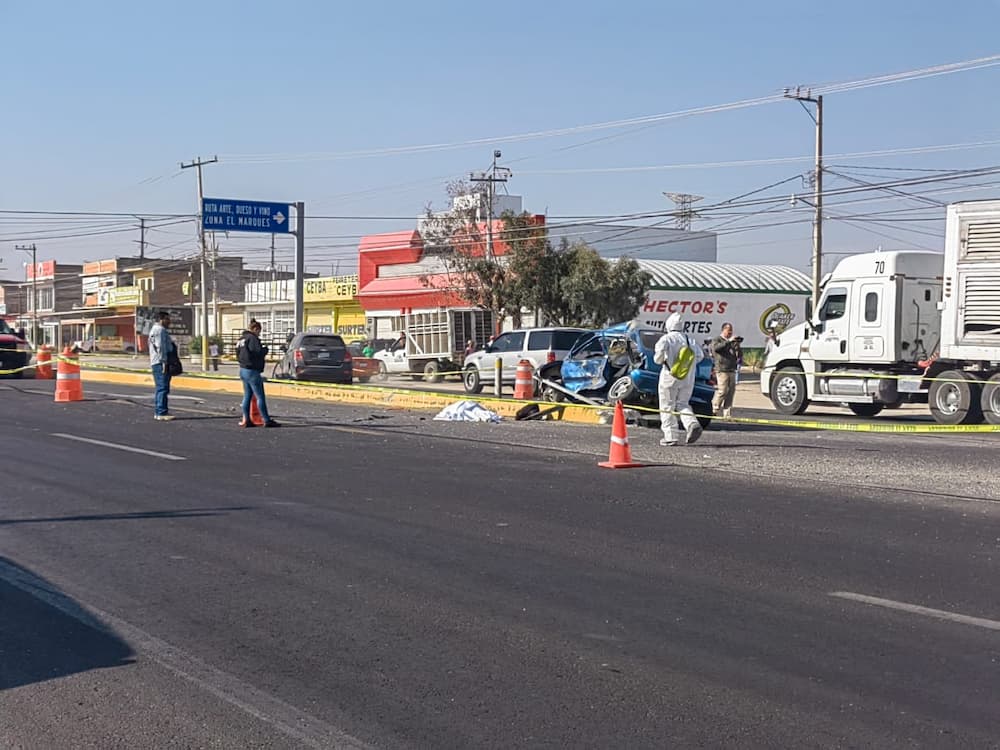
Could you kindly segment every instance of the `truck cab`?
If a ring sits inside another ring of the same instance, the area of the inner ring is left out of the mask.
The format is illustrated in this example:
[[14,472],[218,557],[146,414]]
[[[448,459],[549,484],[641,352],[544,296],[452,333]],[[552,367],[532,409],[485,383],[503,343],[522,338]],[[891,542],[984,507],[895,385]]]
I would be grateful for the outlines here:
[[943,255],[931,252],[898,251],[861,254],[843,259],[823,282],[819,303],[802,324],[781,331],[765,362],[760,387],[780,413],[801,415],[811,402],[846,403],[858,416],[874,416],[884,407],[927,398],[919,376],[923,369],[919,365],[934,353],[940,341],[940,319],[938,308],[942,290]]

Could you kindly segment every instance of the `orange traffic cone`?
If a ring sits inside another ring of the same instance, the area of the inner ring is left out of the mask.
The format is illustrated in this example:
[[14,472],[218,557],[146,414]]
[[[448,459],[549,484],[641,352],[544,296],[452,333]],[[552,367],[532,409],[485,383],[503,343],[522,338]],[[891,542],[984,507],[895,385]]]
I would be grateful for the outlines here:
[[253,425],[258,426],[264,426],[264,420],[259,410],[257,400],[254,394],[251,399],[250,410],[250,420]]
[[84,397],[80,375],[79,359],[74,358],[72,350],[67,346],[59,359],[57,369],[54,402],[67,402],[82,401]]
[[607,462],[598,462],[600,467],[613,469],[641,467],[643,464],[633,462],[627,434],[626,421],[622,404],[620,400],[616,405],[612,429],[612,433],[610,445],[609,458]]

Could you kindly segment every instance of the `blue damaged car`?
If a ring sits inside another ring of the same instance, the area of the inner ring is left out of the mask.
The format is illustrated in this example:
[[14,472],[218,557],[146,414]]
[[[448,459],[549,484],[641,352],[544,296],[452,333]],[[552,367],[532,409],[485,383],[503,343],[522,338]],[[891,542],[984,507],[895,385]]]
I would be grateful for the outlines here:
[[[538,372],[542,383],[541,394],[549,400],[562,400],[566,395],[557,389],[546,386],[545,381],[557,383],[566,391],[589,399],[640,405],[655,408],[658,404],[658,382],[661,367],[653,360],[655,344],[663,334],[662,330],[638,327],[630,323],[623,323],[582,335],[562,363],[552,363]],[[697,367],[695,385],[690,403],[703,427],[707,427],[711,420],[715,381],[711,358],[705,357]]]

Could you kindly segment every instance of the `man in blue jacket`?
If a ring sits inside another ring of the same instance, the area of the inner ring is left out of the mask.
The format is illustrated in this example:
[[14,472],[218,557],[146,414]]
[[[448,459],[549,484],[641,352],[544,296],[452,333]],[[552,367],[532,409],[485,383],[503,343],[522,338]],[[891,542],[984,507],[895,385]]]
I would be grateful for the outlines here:
[[255,397],[266,428],[280,427],[279,423],[269,417],[264,391],[262,375],[268,350],[260,341],[261,324],[257,320],[252,320],[248,329],[244,331],[236,349],[240,377],[243,383],[244,395],[242,406],[243,418],[239,426],[246,428],[254,427],[250,414],[251,399]]

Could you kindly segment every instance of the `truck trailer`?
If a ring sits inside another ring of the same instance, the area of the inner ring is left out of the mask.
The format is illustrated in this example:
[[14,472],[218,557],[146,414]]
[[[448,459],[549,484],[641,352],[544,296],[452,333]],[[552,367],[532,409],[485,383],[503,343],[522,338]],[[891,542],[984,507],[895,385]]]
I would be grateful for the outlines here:
[[803,414],[811,403],[845,404],[858,416],[871,417],[903,403],[927,403],[935,420],[942,424],[1000,424],[1000,200],[955,203],[947,207],[944,254],[921,251],[876,252],[845,257],[823,281],[817,309],[807,310],[806,321],[782,332],[766,358],[761,378],[761,391],[769,397],[777,411],[791,415]]
[[429,382],[438,382],[443,374],[461,371],[463,351],[468,340],[484,343],[494,330],[493,313],[475,308],[454,309],[438,308],[408,312],[392,318],[392,327],[395,333],[395,342],[383,351],[373,354],[379,362],[379,374],[383,379],[390,374],[408,375],[417,380],[423,379]]

